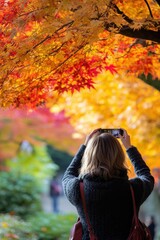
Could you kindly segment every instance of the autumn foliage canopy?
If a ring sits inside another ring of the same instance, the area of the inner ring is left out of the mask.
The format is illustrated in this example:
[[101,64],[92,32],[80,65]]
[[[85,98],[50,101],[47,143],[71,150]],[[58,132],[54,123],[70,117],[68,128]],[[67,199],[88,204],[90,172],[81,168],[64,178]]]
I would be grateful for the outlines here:
[[60,0],[36,0],[32,1],[18,0],[0,0],[0,63],[1,67],[0,80],[0,106],[5,107],[11,106],[18,107],[26,105],[30,107],[35,107],[43,104],[49,101],[54,103],[59,95],[67,91],[73,92],[78,91],[83,88],[94,88],[94,78],[103,71],[120,74],[125,73],[133,75],[147,81],[149,76],[152,82],[157,81],[160,77],[160,64],[159,60],[160,48],[160,1],[148,0],[139,0],[135,1],[129,0],[92,0],[88,1],[84,0]]

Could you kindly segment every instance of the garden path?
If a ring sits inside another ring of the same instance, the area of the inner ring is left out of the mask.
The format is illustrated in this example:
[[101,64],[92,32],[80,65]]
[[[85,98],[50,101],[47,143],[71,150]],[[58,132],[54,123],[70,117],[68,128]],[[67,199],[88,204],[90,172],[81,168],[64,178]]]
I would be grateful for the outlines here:
[[[59,197],[59,206],[60,212],[65,214],[66,213],[76,213],[76,209],[75,208],[67,199],[64,195],[63,195]],[[51,199],[47,194],[44,194],[42,197],[42,206],[44,211],[47,212],[53,212],[52,208],[52,204]]]

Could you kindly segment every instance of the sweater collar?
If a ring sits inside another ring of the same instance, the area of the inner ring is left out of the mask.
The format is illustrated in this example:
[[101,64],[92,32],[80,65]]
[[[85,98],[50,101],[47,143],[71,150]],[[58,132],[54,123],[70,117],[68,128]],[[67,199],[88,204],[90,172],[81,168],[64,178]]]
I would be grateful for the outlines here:
[[103,180],[105,179],[100,176],[96,175],[87,174],[80,176],[79,177],[80,180],[86,179],[98,182],[104,181],[108,181],[116,179],[124,180],[128,180],[127,170],[121,170],[118,176],[114,176],[111,178]]

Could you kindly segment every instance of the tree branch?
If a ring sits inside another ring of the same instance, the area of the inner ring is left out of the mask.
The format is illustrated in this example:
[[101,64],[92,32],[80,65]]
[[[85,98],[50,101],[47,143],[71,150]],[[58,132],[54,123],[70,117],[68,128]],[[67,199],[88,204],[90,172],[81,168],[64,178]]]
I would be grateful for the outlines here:
[[157,31],[149,30],[142,28],[138,30],[135,30],[125,26],[123,27],[119,30],[119,34],[120,34],[133,38],[137,38],[141,39],[150,40],[157,43],[160,43],[160,30]]
[[144,0],[147,6],[151,17],[153,18],[153,15],[150,7],[147,1],[148,0]]
[[[159,22],[154,21],[152,22],[155,27],[157,27],[158,30],[157,31],[146,29],[142,27],[141,29],[133,29],[130,27],[126,25],[124,25],[120,30],[113,21],[113,23],[105,23],[105,25],[104,25],[106,30],[111,31],[110,29],[111,29],[115,28],[113,29],[117,30],[117,33],[126,36],[133,38],[143,39],[146,40],[150,40],[157,43],[160,43],[160,33]],[[111,3],[111,7],[120,15],[121,15],[126,22],[132,25],[134,22],[134,20],[133,20],[123,13],[115,4]],[[147,5],[148,8],[150,13],[151,17],[153,17],[153,15],[151,11],[150,7],[147,1],[148,0],[144,0]],[[160,6],[160,0],[156,0],[156,3],[157,1]]]
[[130,24],[132,24],[134,21],[122,12],[117,6],[118,5],[116,5],[112,3],[111,4],[111,8],[116,10],[117,13],[123,17],[125,21],[126,21]]
[[144,28],[138,29],[135,30],[131,28],[128,26],[124,26],[120,29],[114,24],[116,23],[110,23],[109,25],[107,22],[104,26],[106,30],[110,32],[111,31],[110,28],[115,28],[116,31],[117,29],[117,34],[120,34],[128,37],[141,39],[153,41],[153,42],[160,43],[160,30],[156,31],[152,30],[148,30]]
[[33,11],[23,13],[18,16],[19,17],[21,17],[29,15],[34,13],[38,11],[44,10],[45,9],[49,7],[47,6],[42,8],[31,10]]

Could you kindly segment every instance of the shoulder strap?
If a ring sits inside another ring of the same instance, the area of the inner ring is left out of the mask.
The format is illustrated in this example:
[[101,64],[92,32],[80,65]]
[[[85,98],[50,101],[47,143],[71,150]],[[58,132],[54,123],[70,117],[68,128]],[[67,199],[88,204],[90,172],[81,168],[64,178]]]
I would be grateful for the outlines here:
[[84,190],[84,186],[83,182],[80,182],[80,190],[82,202],[83,207],[86,219],[88,227],[88,229],[89,233],[93,233],[92,226],[91,225],[87,211],[86,203],[85,198]]
[[135,199],[134,192],[132,185],[130,183],[130,187],[132,198],[133,206],[134,218],[137,225],[138,222],[138,217],[136,205]]

